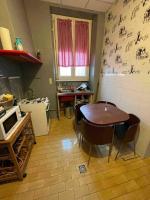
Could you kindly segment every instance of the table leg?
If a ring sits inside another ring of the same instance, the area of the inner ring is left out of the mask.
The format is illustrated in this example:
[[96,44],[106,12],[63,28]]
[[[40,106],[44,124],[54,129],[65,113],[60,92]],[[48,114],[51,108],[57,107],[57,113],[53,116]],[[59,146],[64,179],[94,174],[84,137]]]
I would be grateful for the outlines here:
[[57,114],[59,120],[60,118],[60,104],[58,94],[57,96]]
[[74,107],[77,103],[77,96],[75,94],[74,103]]
[[92,93],[89,97],[89,103],[93,103],[93,95]]

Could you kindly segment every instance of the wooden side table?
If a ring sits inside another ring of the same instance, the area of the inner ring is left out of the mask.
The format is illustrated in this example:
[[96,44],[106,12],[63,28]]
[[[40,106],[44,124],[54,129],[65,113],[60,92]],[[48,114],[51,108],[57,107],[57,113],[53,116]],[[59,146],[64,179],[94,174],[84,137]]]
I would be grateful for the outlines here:
[[6,182],[18,179],[19,180],[21,180],[26,176],[25,171],[30,155],[33,146],[36,142],[31,119],[31,114],[27,113],[21,120],[18,125],[14,132],[10,137],[8,140],[1,140],[0,143],[0,183],[2,182]]
[[84,97],[84,96],[88,97],[88,103],[92,103],[93,101],[93,97],[94,93],[91,91],[84,92],[83,90],[83,92],[81,91],[77,92],[72,92],[68,93],[70,92],[64,93],[57,93],[57,109],[58,119],[60,119],[60,102],[65,102],[70,101],[74,102],[74,104],[75,106],[77,102],[77,98],[80,97]]

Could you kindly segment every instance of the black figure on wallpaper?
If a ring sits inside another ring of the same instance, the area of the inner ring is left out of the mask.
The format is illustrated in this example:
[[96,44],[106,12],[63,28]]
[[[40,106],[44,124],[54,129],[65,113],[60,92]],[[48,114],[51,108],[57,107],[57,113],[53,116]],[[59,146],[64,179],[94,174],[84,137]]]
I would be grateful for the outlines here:
[[105,50],[102,51],[102,56],[105,56],[106,54]]
[[126,52],[130,51],[130,50],[133,45],[133,41],[129,41],[126,46],[125,51]]
[[106,37],[105,42],[106,47],[108,45],[112,46],[110,45],[114,44],[110,41],[109,37]]
[[109,12],[107,16],[107,22],[110,22],[113,18],[112,12]]
[[120,14],[119,19],[118,25],[120,25],[123,21],[122,14],[121,16]]
[[142,0],[142,3],[143,7],[146,5],[149,0]]
[[123,6],[125,6],[130,2],[132,1],[130,0],[123,0]]
[[148,34],[142,35],[141,31],[140,30],[137,34],[137,38],[135,40],[135,45],[142,41],[144,41],[149,38],[149,35]]
[[124,26],[120,28],[119,35],[121,37],[125,36],[127,33],[125,26]]
[[107,60],[105,58],[103,61],[103,65],[107,65]]
[[133,74],[135,72],[134,69],[134,65],[131,65],[131,70],[130,68],[129,74]]
[[115,60],[116,64],[122,63],[122,60],[120,55],[117,55]]
[[133,20],[136,16],[136,15],[140,8],[140,4],[138,4],[133,10],[131,16],[131,20]]
[[115,20],[117,16],[115,16],[117,15],[113,16],[112,12],[109,12],[107,16],[107,22],[109,22],[113,20],[114,21]]
[[130,74],[138,73],[139,75],[140,72],[141,71],[137,70],[134,69],[134,65],[131,65],[131,67],[129,73]]
[[146,50],[146,48],[142,47],[138,49],[137,48],[136,55],[136,59],[143,59],[148,58],[148,54]]
[[114,49],[114,51],[115,53],[121,49],[122,49],[122,46],[119,46],[117,42]]
[[144,16],[144,22],[149,22],[150,20],[150,8],[148,8],[145,13]]
[[126,16],[123,17],[122,14],[120,14],[119,19],[118,25],[119,27],[124,20],[125,22]]
[[135,41],[135,45],[138,44],[142,39],[143,41],[143,36],[142,38],[141,33],[140,30],[137,34],[137,37]]
[[107,36],[105,35],[109,34],[109,30],[106,28],[105,27],[104,35]]

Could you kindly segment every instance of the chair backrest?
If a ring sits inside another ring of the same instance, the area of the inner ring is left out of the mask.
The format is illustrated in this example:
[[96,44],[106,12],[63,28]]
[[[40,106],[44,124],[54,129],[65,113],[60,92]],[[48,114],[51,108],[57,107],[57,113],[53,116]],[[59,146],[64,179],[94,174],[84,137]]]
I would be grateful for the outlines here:
[[126,123],[127,128],[128,127],[124,137],[123,140],[125,142],[129,142],[134,140],[139,126],[140,120],[138,117],[133,114],[129,114],[129,119]]
[[97,101],[96,104],[101,103],[106,103],[116,107],[116,105],[114,103],[106,101]]
[[75,120],[77,124],[82,118],[83,117],[81,112],[80,109],[81,106],[85,105],[85,103],[80,103],[82,104],[76,104],[74,108],[75,114]]
[[114,134],[114,127],[112,126],[98,126],[88,122],[86,119],[82,119],[81,124],[81,132],[86,140],[91,144],[99,145],[110,144],[112,143]]

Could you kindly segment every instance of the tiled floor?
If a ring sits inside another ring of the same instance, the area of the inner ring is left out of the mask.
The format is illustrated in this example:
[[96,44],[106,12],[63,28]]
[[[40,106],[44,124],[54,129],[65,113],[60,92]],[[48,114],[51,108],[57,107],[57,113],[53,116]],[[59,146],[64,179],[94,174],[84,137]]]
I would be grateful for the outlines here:
[[90,165],[85,174],[80,174],[79,171],[78,166],[82,164],[87,164],[88,155],[84,152],[82,148],[79,148],[73,128],[71,120],[63,118],[59,121],[55,119],[52,123],[50,136],[37,137],[37,144],[34,146],[28,166],[27,171],[27,176],[23,181],[0,185],[0,200],[75,200],[107,200],[111,199],[118,200],[150,200],[150,159],[143,159],[139,158],[125,161],[121,159],[114,161],[114,154],[113,154],[109,163],[107,163],[107,157],[92,157]]

